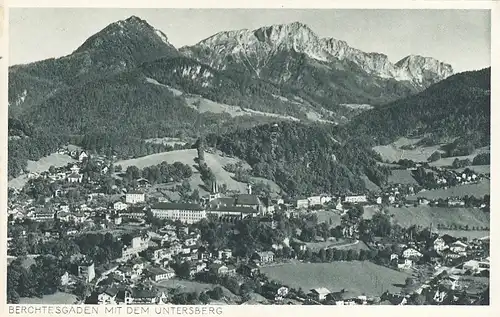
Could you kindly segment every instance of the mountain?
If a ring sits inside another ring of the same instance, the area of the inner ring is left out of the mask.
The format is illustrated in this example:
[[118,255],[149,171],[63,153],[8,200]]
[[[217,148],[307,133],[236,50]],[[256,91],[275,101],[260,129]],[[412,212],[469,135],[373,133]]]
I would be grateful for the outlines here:
[[60,58],[54,58],[23,65],[16,65],[9,68],[9,99],[10,111],[20,112],[67,88],[93,81],[135,68],[145,62],[168,56],[179,56],[178,52],[168,41],[167,37],[160,31],[154,28],[145,21],[133,16],[128,19],[112,23],[99,32],[92,36],[71,54]]
[[457,139],[461,142],[476,147],[490,145],[490,137],[491,115],[490,109],[491,85],[490,87],[491,68],[486,68],[481,70],[465,72],[454,75],[433,85],[419,93],[362,113],[341,129],[345,137],[355,134],[369,136],[373,144],[387,144],[400,137],[425,136],[434,141],[435,144]]
[[[452,67],[432,58],[411,55],[394,64],[390,62],[386,55],[378,53],[367,53],[349,46],[346,42],[331,38],[320,38],[305,24],[298,22],[268,26],[252,30],[242,30],[223,32],[218,33],[192,46],[183,47],[179,50],[188,56],[195,58],[217,69],[239,68],[245,69],[259,77],[266,77],[279,82],[286,82],[296,74],[290,70],[289,60],[283,65],[288,72],[281,73],[279,77],[269,76],[269,68],[275,66],[272,60],[283,53],[295,55],[303,54],[318,68],[330,68],[334,71],[341,71],[348,67],[350,71],[363,72],[365,77],[369,75],[379,77],[379,82],[384,82],[380,79],[391,79],[401,82],[408,82],[415,90],[421,90],[426,87],[453,74]],[[350,64],[354,64],[357,68]]]

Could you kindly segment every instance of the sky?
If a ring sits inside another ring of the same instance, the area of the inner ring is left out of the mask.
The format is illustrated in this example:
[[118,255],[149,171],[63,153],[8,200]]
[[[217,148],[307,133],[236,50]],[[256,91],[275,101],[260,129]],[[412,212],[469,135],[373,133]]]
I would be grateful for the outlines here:
[[377,52],[386,54],[393,63],[410,54],[433,57],[441,61],[451,64],[456,72],[480,69],[490,66],[491,28],[490,10],[409,10],[311,9],[123,9],[43,8],[12,8],[10,12],[9,33],[9,65],[21,64],[69,54],[82,44],[87,38],[101,30],[109,24],[135,15],[143,19],[156,28],[164,32],[172,44],[177,47],[194,44],[220,31],[243,29],[254,29],[264,26],[299,21],[306,24],[320,37],[331,37],[345,41],[351,46],[367,52]]

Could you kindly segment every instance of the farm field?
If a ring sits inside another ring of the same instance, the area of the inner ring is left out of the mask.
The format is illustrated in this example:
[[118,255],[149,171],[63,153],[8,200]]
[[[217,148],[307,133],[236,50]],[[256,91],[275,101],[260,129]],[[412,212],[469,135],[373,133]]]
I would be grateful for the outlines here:
[[417,185],[418,183],[414,178],[410,170],[392,170],[391,173],[388,178],[388,183],[391,184],[400,184]]
[[400,148],[403,146],[414,145],[420,141],[420,139],[415,139],[401,138],[390,144],[381,146],[376,146],[373,148],[381,157],[383,161],[393,162],[398,161],[401,159],[409,159],[416,162],[426,162],[429,157],[436,151],[440,149],[440,145],[438,145],[427,147],[420,147],[410,150],[405,150]]
[[490,231],[486,230],[438,230],[439,234],[442,235],[447,234],[454,237],[459,238],[465,237],[468,239],[480,239],[486,237],[490,235]]
[[[49,170],[50,166],[61,167],[66,165],[78,161],[65,154],[53,153],[49,155],[42,158],[37,161],[32,161],[28,160],[27,167],[28,172],[33,173],[39,173],[44,172]],[[28,179],[27,175],[22,175],[10,180],[7,187],[20,189],[27,183]]]
[[280,266],[266,267],[260,268],[261,272],[265,274],[272,280],[277,280],[289,286],[297,289],[301,288],[306,292],[314,288],[325,287],[332,292],[340,291],[344,289],[359,295],[380,295],[385,291],[398,292],[405,281],[409,274],[401,272],[377,265],[367,261],[355,261],[351,262],[315,263],[304,263],[296,262],[284,264]]
[[19,303],[20,304],[74,304],[78,301],[77,300],[76,296],[72,294],[61,292],[56,292],[56,293],[49,295],[44,295],[43,298],[36,298],[38,297],[30,298],[25,298],[21,297]]
[[[188,149],[186,150],[181,150],[159,153],[133,159],[119,161],[114,164],[117,165],[121,165],[124,170],[129,166],[136,166],[140,169],[145,167],[159,164],[164,161],[171,164],[178,161],[191,166],[194,173],[190,180],[190,184],[192,189],[198,188],[202,195],[207,192],[200,187],[203,183],[198,172],[195,167],[195,159],[197,156],[197,149]],[[229,190],[233,190],[242,192],[246,192],[247,185],[233,179],[233,174],[226,171],[223,167],[228,164],[234,164],[238,162],[243,162],[243,168],[250,168],[247,163],[238,159],[234,158],[225,157],[218,154],[205,153],[205,161],[215,175],[219,184],[226,184]],[[274,183],[267,180],[267,182],[271,182],[271,188],[278,189],[279,187]]]
[[456,197],[473,196],[482,198],[483,197],[490,194],[490,182],[487,180],[483,180],[476,184],[468,184],[451,187],[444,189],[431,190],[420,192],[414,195],[407,197],[412,198],[420,197],[432,200],[442,198]]
[[388,213],[394,215],[394,221],[395,221],[402,226],[407,227],[414,225],[419,225],[424,227],[428,227],[432,224],[435,229],[438,224],[448,226],[452,225],[463,226],[467,225],[470,227],[490,227],[490,219],[489,214],[484,212],[478,208],[463,208],[441,207],[417,206],[419,207],[403,207],[399,208],[393,207],[388,207]]

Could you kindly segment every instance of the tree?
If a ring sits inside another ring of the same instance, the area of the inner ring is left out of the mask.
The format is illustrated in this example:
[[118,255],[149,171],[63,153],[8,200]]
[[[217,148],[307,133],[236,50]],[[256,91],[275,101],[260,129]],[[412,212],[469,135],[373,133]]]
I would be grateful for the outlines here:
[[210,292],[210,297],[215,300],[219,300],[223,297],[224,293],[221,287],[217,286]]
[[413,278],[409,277],[405,279],[405,286],[412,286],[415,282]]
[[438,160],[441,159],[441,153],[439,151],[435,151],[428,159],[429,162],[433,162]]
[[199,300],[204,304],[205,304],[209,303],[210,299],[210,296],[206,293],[208,292],[202,292],[199,296]]

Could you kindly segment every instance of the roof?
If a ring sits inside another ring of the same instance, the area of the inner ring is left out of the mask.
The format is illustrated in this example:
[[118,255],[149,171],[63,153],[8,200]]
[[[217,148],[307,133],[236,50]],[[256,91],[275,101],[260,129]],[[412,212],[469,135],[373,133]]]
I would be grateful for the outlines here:
[[229,206],[227,207],[218,207],[220,208],[211,209],[211,211],[222,212],[236,212],[248,214],[258,213],[258,211],[252,208],[248,207],[243,207]]
[[320,288],[316,288],[311,290],[311,292],[319,294],[328,294],[332,293],[326,288],[322,287]]
[[72,173],[67,177],[70,178],[80,178],[81,176],[81,174]]
[[158,275],[170,273],[173,271],[171,270],[167,270],[162,268],[154,267],[150,267],[149,269],[148,267],[148,272],[149,272],[155,275]]
[[111,287],[107,288],[104,292],[106,294],[110,296],[116,296],[119,291],[119,289],[115,287]]
[[457,239],[447,234],[443,234],[445,235],[441,236],[441,240],[442,238],[446,244],[452,243],[456,241]]
[[210,202],[210,205],[215,206],[219,204],[222,205],[229,206],[233,206],[235,203],[236,199],[231,197],[224,197],[220,198],[217,198]]
[[259,205],[259,200],[257,196],[256,195],[246,194],[241,194],[236,197],[236,204],[245,205]]
[[131,294],[132,297],[135,298],[151,298],[156,297],[156,293],[150,290],[142,289],[132,289]]
[[137,191],[131,191],[126,194],[145,194],[143,192]]
[[270,251],[261,251],[263,252],[258,252],[256,253],[260,256],[270,255],[274,255],[274,252]]
[[169,210],[196,210],[200,211],[204,209],[198,204],[182,203],[170,203],[164,202],[162,203],[158,203],[154,205],[151,207],[152,209]]

